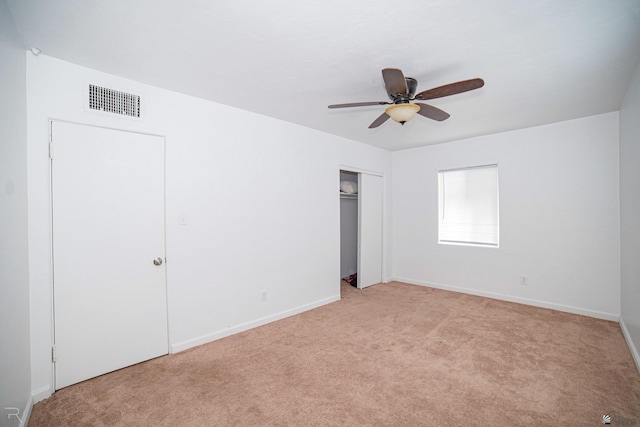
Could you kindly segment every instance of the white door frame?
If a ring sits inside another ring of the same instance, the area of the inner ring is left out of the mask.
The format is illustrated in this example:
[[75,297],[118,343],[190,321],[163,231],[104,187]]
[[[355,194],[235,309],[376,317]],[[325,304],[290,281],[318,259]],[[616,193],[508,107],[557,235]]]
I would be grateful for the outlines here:
[[374,171],[346,165],[339,165],[338,172],[338,177],[340,171],[352,172],[352,173],[372,175],[382,177],[383,181],[382,208],[382,250],[381,269],[382,275],[381,279],[383,283],[387,283],[387,271],[386,267],[387,253],[386,219],[387,215],[386,213],[387,199],[387,180],[384,172]]
[[[54,223],[53,186],[53,161],[55,154],[53,151],[52,136],[53,123],[62,123],[74,125],[85,126],[121,132],[162,138],[164,140],[165,162],[163,166],[166,180],[166,136],[164,135],[129,130],[72,121],[56,119],[50,119],[48,124],[49,154],[49,222],[50,232],[49,241],[50,261],[51,265],[50,274],[50,279],[51,329],[51,348],[53,351],[55,344],[55,303],[54,299],[55,295],[54,284],[54,258],[53,260],[54,237],[52,232]],[[165,354],[170,354],[169,315],[167,278],[165,262],[164,288],[166,295],[166,319],[167,351]],[[56,381],[55,355],[52,350],[51,359],[52,366],[51,377],[52,381],[51,394],[57,390]],[[163,247],[166,261],[166,186],[163,191],[164,195],[163,211],[162,214],[165,218],[164,231],[165,235]],[[164,186],[166,181],[163,181]]]

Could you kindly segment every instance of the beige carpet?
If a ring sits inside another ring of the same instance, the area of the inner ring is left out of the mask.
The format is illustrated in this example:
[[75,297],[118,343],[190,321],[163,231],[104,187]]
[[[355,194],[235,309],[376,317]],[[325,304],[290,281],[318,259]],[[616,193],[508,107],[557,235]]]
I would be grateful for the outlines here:
[[640,425],[640,377],[617,323],[473,296],[394,282],[375,286],[359,291],[344,284],[342,301],[174,355],[170,355],[114,372],[64,389],[34,406],[29,426],[323,426],[511,426],[526,425],[599,426],[604,413],[612,415],[612,425]]

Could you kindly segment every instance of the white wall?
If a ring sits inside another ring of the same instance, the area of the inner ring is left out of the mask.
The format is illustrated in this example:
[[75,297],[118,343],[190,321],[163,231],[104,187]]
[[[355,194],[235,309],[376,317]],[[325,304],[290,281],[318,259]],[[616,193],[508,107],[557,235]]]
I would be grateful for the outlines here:
[[27,230],[27,174],[26,123],[26,71],[25,50],[11,18],[5,0],[0,0],[0,216],[0,300],[0,426],[16,426],[21,424],[15,415],[25,420],[31,405],[30,358],[29,337],[29,292]]
[[620,188],[621,210],[621,324],[638,368],[640,371],[640,119],[640,63],[635,72],[634,77],[624,99],[620,112]]
[[[28,109],[29,209],[33,388],[37,400],[51,394],[52,378],[50,347],[52,342],[49,204],[48,118],[163,135],[167,143],[166,168],[167,268],[170,346],[176,351],[339,299],[339,195],[337,183],[341,165],[390,174],[391,157],[389,152],[266,117],[118,78],[42,55],[35,57],[29,55],[27,62]],[[93,83],[141,94],[146,107],[144,122],[104,116],[83,111],[83,85]],[[180,215],[187,215],[188,226],[179,226]],[[268,302],[261,302],[262,290],[268,290]]]
[[[620,269],[618,154],[618,113],[609,113],[570,121],[393,153],[393,277],[398,280],[537,305],[609,319],[617,320],[620,312]],[[444,245],[437,244],[437,170],[487,164],[499,164],[500,220],[500,248],[490,248]],[[520,275],[528,276],[528,286],[519,285]]]

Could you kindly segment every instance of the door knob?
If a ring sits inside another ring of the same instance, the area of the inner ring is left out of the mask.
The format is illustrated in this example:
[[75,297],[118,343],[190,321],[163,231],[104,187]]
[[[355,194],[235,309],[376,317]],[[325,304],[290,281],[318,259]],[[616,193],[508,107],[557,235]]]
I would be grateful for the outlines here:
[[155,259],[154,258],[153,263],[154,265],[158,266],[162,265],[163,261],[162,258],[159,257]]

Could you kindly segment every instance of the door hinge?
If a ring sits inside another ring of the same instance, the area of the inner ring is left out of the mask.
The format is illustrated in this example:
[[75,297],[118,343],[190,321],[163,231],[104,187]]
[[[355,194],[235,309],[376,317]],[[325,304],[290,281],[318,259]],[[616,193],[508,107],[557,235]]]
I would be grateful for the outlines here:
[[49,155],[50,159],[53,159],[53,143],[49,143]]
[[56,348],[54,344],[52,347],[51,358],[52,356],[52,362],[56,363]]

